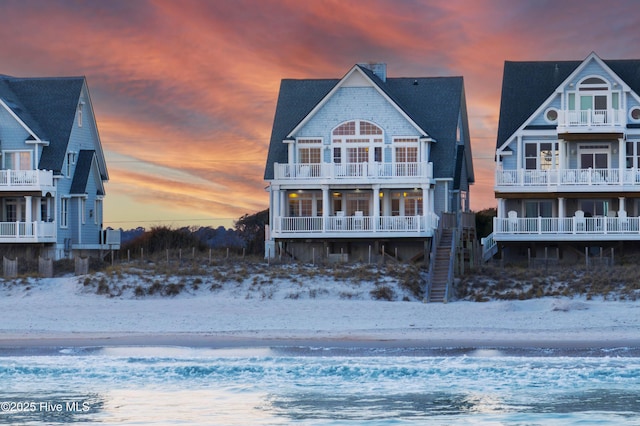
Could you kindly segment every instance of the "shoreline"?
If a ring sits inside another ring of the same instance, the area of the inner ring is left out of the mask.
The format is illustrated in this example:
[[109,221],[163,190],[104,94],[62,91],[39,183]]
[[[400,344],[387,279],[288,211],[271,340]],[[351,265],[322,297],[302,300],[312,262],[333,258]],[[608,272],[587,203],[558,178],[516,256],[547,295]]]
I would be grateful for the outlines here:
[[640,337],[633,339],[598,339],[590,338],[562,339],[540,336],[531,339],[511,338],[500,336],[481,338],[454,336],[447,338],[404,337],[394,338],[372,335],[348,336],[344,335],[302,336],[261,336],[231,335],[223,333],[67,333],[51,336],[42,334],[18,335],[0,335],[0,350],[16,349],[126,347],[172,347],[222,349],[240,349],[272,347],[311,347],[345,349],[477,349],[566,350],[610,350],[623,348],[640,350]]

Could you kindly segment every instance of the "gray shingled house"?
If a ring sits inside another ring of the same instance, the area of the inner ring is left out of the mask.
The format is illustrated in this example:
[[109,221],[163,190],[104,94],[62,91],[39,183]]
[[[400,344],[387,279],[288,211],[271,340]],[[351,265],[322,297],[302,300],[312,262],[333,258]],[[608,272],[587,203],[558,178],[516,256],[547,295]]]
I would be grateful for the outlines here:
[[469,208],[469,188],[474,179],[463,79],[459,77],[388,78],[385,64],[356,64],[341,79],[286,79],[281,82],[264,176],[270,197],[269,226],[266,238],[266,255],[272,257],[286,254],[305,261],[324,257],[346,260],[366,260],[386,254],[404,261],[427,259],[432,240],[447,213],[449,223]]
[[581,61],[505,62],[496,153],[495,195],[497,200],[497,216],[494,220],[493,233],[485,242],[485,253],[488,259],[501,246],[506,256],[558,256],[570,259],[609,248],[640,241],[640,60],[603,60],[593,53]]
[[120,231],[103,230],[103,202],[105,195],[104,183],[108,180],[107,169],[85,77],[51,78],[19,78],[0,75],[0,252],[7,256],[30,255],[56,259],[120,248]]

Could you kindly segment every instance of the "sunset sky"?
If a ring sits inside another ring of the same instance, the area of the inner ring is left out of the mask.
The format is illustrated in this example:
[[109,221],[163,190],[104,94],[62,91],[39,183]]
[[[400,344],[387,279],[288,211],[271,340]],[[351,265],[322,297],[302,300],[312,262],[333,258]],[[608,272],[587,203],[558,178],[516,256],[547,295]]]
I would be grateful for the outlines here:
[[280,80],[284,78],[340,78],[357,62],[385,62],[389,77],[464,76],[477,183],[471,189],[472,210],[495,206],[493,183],[494,153],[504,60],[583,60],[594,50],[602,59],[640,59],[640,4],[636,1],[554,0],[550,1],[362,0],[173,0],[112,0],[106,1],[0,0],[0,74],[22,77],[49,76],[86,76],[110,175],[105,203],[105,226],[124,229],[162,225],[177,227],[193,225],[233,227],[233,220],[269,207],[263,173]]

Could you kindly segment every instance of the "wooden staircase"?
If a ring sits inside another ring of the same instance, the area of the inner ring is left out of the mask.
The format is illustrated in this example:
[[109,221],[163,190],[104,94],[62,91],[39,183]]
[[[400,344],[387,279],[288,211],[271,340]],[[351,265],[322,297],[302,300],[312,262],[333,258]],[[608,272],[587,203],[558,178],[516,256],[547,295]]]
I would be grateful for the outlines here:
[[436,256],[434,265],[430,275],[431,281],[427,300],[430,302],[445,302],[451,260],[451,250],[455,229],[443,229],[436,251]]

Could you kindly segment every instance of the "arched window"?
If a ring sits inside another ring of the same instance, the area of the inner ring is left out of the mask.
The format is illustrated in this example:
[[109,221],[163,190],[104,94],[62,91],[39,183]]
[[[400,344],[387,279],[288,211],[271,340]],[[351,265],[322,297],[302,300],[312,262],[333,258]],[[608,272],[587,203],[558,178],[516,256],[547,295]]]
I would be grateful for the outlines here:
[[333,163],[352,163],[375,162],[382,162],[382,156],[383,130],[375,124],[364,120],[353,120],[341,124],[334,129],[332,133],[333,157]]

